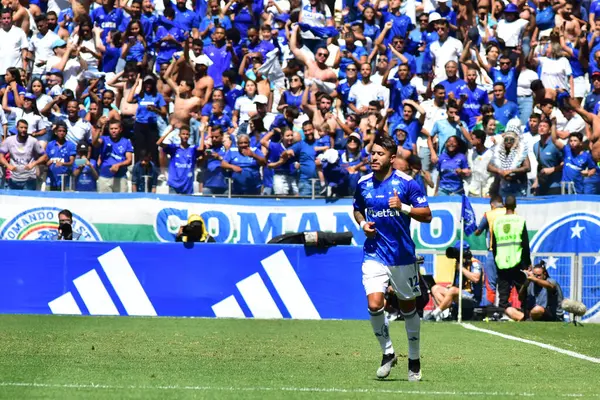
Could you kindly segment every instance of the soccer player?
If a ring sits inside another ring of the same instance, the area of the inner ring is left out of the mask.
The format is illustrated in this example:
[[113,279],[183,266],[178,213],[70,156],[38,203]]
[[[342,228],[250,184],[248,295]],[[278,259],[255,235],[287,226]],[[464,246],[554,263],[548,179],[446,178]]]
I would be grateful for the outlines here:
[[411,238],[410,223],[412,218],[420,222],[429,223],[432,218],[426,197],[417,183],[408,175],[392,168],[398,147],[391,137],[377,136],[371,150],[371,168],[373,172],[360,178],[354,197],[354,218],[363,230],[367,238],[364,244],[363,270],[363,283],[367,296],[370,319],[375,335],[379,342],[383,352],[383,359],[377,373],[377,378],[386,378],[397,361],[388,328],[388,321],[384,313],[384,294],[390,284],[398,298],[400,311],[404,317],[408,341],[408,381],[421,381],[420,356],[420,319],[416,309],[416,298],[420,295],[418,267],[416,263],[415,245]]

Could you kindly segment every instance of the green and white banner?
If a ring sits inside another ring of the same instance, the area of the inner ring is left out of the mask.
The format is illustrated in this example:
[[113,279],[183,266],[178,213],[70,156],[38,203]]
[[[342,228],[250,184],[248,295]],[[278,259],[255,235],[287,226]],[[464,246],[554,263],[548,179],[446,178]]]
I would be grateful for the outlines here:
[[[343,199],[339,201],[287,199],[234,199],[193,196],[138,194],[97,194],[0,191],[0,239],[25,240],[41,240],[49,238],[58,225],[58,211],[68,208],[74,215],[74,230],[82,234],[85,240],[162,242],[174,241],[176,232],[190,214],[201,214],[217,242],[234,243],[266,243],[270,238],[288,232],[315,231],[354,232],[356,244],[362,244],[364,236],[353,220],[351,199]],[[600,249],[600,198],[593,196],[558,196],[544,199],[521,199],[518,205],[518,213],[526,217],[533,251],[587,252],[596,254]],[[413,237],[419,248],[442,249],[454,243],[459,236],[461,197],[438,197],[429,199],[434,218],[431,224],[412,223]],[[471,199],[478,223],[489,208],[487,199]],[[474,249],[485,249],[485,237],[468,237]]]

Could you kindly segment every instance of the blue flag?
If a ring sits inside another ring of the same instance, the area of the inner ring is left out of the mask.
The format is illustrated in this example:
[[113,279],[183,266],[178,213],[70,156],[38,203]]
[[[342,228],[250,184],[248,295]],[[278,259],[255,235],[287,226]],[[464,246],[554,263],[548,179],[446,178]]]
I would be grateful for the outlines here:
[[467,196],[463,194],[462,199],[461,217],[464,222],[464,233],[468,236],[474,233],[477,229],[476,218],[475,213],[469,200]]

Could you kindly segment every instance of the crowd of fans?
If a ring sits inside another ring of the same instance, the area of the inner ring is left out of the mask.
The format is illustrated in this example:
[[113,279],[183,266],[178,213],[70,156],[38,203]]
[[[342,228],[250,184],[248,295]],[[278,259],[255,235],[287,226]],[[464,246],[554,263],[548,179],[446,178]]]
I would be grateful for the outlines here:
[[7,0],[0,12],[0,71],[3,141],[0,147],[1,187],[11,189],[96,191],[100,192],[153,191],[166,184],[172,194],[306,195],[351,196],[360,176],[369,172],[369,145],[376,135],[391,135],[399,145],[395,167],[414,177],[430,195],[542,195],[566,193],[600,194],[600,116],[600,2],[534,0],[511,2],[496,0],[384,0],[335,3],[321,0],[202,0],[190,1],[116,0],[80,0],[69,3],[62,0]]

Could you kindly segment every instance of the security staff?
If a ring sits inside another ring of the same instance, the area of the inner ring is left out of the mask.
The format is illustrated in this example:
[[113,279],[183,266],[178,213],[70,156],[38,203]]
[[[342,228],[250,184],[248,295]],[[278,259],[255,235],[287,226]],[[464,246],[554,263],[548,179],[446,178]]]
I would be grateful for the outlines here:
[[488,301],[493,304],[495,301],[495,296],[497,284],[497,273],[494,259],[494,255],[492,246],[493,228],[495,221],[497,217],[506,214],[506,210],[501,196],[496,195],[491,197],[490,204],[491,209],[485,213],[475,233],[476,236],[480,236],[487,229],[489,233],[489,250],[484,267],[484,269],[490,289],[487,296]]
[[515,214],[516,204],[516,198],[511,195],[506,197],[505,204],[506,214],[496,217],[493,227],[492,242],[492,249],[498,273],[497,279],[497,283],[499,298],[499,307],[504,308],[508,317],[517,320],[520,315],[516,315],[513,310],[508,301],[512,288],[515,287],[519,293],[521,288],[527,281],[527,275],[524,271],[531,268],[531,261],[529,243],[525,219],[521,216]]

